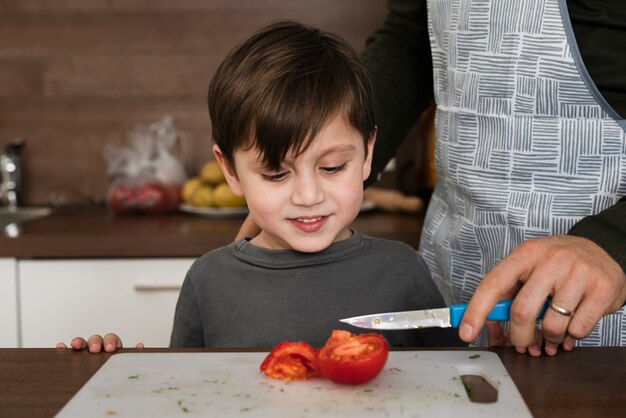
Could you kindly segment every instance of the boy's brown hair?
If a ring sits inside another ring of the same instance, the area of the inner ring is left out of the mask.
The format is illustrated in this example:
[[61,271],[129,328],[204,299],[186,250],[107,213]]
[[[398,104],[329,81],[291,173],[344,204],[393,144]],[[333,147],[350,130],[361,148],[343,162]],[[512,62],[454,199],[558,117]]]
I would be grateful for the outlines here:
[[230,166],[234,170],[233,154],[235,150],[256,148],[265,166],[271,170],[278,170],[282,162],[291,150],[296,156],[305,151],[320,130],[333,116],[343,113],[353,127],[361,133],[367,153],[367,143],[376,130],[372,96],[372,86],[365,68],[361,63],[355,51],[342,39],[332,34],[291,21],[280,21],[264,27],[232,50],[218,69],[209,86],[208,102],[214,140]]

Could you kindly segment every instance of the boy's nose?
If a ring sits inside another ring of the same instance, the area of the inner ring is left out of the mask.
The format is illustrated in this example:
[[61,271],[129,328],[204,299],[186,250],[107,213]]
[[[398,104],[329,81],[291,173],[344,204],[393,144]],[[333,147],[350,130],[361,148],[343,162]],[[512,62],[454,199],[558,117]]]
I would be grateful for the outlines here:
[[291,201],[296,205],[303,206],[313,206],[322,202],[324,198],[324,193],[322,188],[315,176],[300,177],[295,183]]

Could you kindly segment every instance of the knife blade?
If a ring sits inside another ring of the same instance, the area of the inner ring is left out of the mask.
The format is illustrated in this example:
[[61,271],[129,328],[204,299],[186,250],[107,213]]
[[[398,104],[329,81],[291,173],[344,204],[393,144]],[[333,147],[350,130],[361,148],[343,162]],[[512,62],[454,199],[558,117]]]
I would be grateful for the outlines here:
[[[395,312],[380,313],[340,319],[340,321],[360,328],[384,330],[399,330],[429,328],[434,327],[447,328],[451,327],[458,328],[468,304],[453,304],[448,307],[422,310]],[[509,317],[512,300],[504,300],[498,302],[488,315],[486,320],[508,321]],[[549,298],[544,304],[537,318],[542,319],[549,302]]]

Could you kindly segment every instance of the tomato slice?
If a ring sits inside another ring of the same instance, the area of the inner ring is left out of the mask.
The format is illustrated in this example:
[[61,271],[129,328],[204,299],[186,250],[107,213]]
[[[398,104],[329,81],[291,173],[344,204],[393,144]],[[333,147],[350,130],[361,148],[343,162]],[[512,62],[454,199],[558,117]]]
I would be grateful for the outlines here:
[[284,341],[276,346],[268,355],[264,360],[260,366],[260,371],[264,373],[269,377],[276,379],[289,380],[305,380],[319,375],[317,368],[316,357],[317,353],[315,349],[305,342],[298,342]]
[[354,335],[347,331],[334,330],[325,346],[320,349],[317,358],[317,364],[321,375],[337,383],[357,385],[372,381],[382,370],[388,358],[389,347],[385,338],[378,334],[366,334]]

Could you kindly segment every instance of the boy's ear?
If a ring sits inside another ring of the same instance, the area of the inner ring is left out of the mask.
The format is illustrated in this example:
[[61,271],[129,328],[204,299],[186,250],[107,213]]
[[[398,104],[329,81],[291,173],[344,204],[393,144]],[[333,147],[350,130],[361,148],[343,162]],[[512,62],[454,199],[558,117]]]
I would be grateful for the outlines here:
[[235,195],[239,196],[243,196],[243,190],[237,176],[235,171],[226,160],[218,145],[216,143],[213,147],[213,153],[230,187]]
[[367,150],[366,148],[367,154],[364,162],[363,171],[363,181],[365,181],[369,176],[371,172],[371,167],[373,155],[374,147],[376,141],[377,135],[376,131],[374,131],[367,143]]

